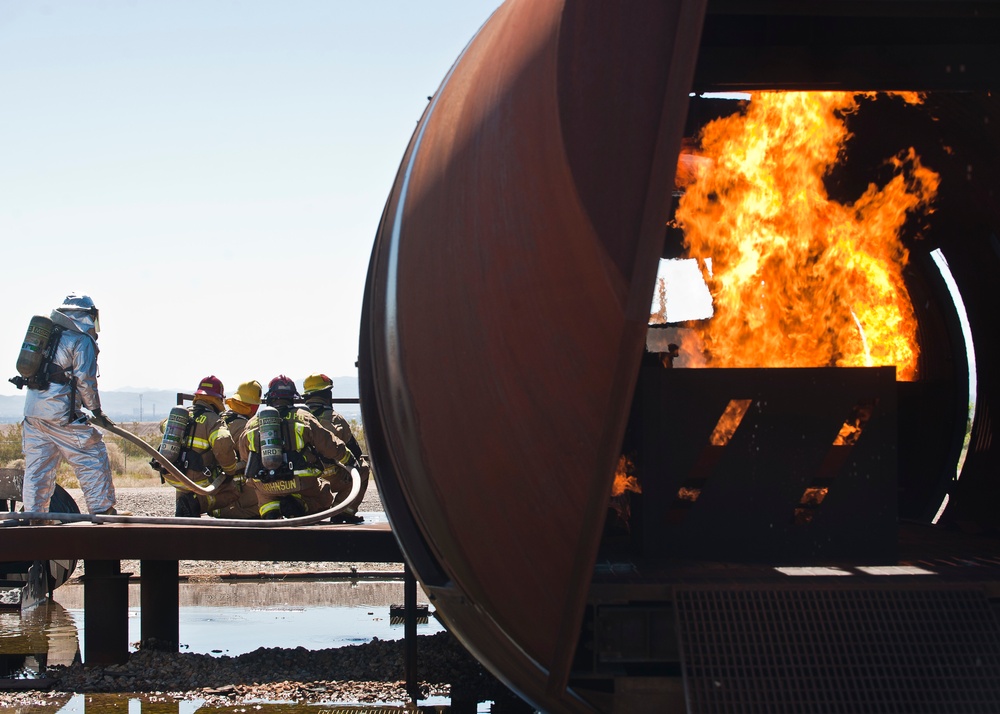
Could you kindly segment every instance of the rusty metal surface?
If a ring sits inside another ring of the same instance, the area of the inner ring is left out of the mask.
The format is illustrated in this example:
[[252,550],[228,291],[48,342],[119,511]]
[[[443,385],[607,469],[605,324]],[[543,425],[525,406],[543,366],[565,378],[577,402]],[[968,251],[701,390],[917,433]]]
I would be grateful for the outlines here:
[[[409,543],[411,563],[426,584],[454,583],[479,615],[451,618],[460,636],[491,663],[503,648],[537,667],[550,694],[532,691],[534,701],[570,711],[580,705],[561,701],[600,533],[594,525],[603,514],[641,352],[685,114],[703,3],[696,1],[615,6],[583,2],[509,0],[484,26],[433,100],[414,137],[389,200],[373,256],[362,328],[362,406],[380,486],[393,527]],[[499,631],[502,640],[483,641]]]
[[162,560],[236,560],[382,562],[402,562],[402,554],[388,524],[378,523],[349,526],[319,526],[265,529],[126,524],[92,524],[82,523],[53,526],[21,526],[0,528],[0,552],[14,554],[25,560],[41,559]]

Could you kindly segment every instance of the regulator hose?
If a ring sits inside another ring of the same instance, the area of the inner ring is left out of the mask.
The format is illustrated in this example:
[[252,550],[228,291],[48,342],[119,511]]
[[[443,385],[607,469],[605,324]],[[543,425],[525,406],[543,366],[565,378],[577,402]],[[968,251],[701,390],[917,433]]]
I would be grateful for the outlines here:
[[347,496],[324,511],[293,518],[268,520],[221,518],[129,516],[116,515],[64,514],[50,512],[14,512],[0,513],[0,526],[6,526],[11,521],[21,522],[32,520],[55,520],[65,523],[77,522],[106,523],[127,523],[165,525],[182,525],[251,528],[273,528],[312,525],[320,522],[343,511],[350,502],[357,497],[361,487],[361,475],[357,468],[351,468],[352,488]]
[[92,417],[88,417],[90,424],[111,432],[127,440],[148,454],[165,468],[178,482],[183,483],[188,490],[200,495],[209,496],[214,494],[227,476],[222,474],[208,487],[201,486],[192,480],[158,451],[137,436],[119,426],[95,421]]

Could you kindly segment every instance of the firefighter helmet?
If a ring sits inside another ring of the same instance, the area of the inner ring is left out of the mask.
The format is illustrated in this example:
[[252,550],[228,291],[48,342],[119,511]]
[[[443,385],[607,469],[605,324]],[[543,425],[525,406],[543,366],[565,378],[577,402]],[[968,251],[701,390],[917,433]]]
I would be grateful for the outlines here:
[[333,388],[333,383],[331,378],[324,374],[312,374],[305,378],[303,385],[303,394],[308,395],[312,393]]
[[65,297],[62,304],[55,309],[60,312],[78,311],[84,313],[90,318],[95,334],[100,332],[99,311],[91,297],[86,295],[75,292],[72,292]]
[[293,380],[284,375],[279,375],[269,382],[268,392],[264,396],[264,401],[269,404],[276,400],[286,400],[293,401],[300,398]]
[[211,375],[202,379],[199,384],[199,388],[195,391],[195,395],[215,397],[221,399],[225,397],[224,388],[222,382],[215,375]]
[[233,396],[234,399],[249,405],[259,405],[261,402],[262,388],[260,383],[254,379],[240,384]]
[[59,310],[80,310],[89,312],[92,311],[96,312],[97,308],[92,298],[86,295],[80,294],[72,291],[63,301],[63,304],[58,307]]

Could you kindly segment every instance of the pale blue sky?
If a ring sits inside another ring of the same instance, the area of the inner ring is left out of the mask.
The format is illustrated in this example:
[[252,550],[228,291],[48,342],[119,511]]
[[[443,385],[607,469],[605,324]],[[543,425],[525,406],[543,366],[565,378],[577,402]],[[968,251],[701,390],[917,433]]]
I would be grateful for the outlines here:
[[1,373],[0,394],[19,394],[8,382],[30,315],[47,314],[70,290],[88,292],[101,307],[101,388],[189,389],[206,373],[216,373],[231,391],[246,378],[265,382],[280,372],[300,380],[309,372],[355,375],[363,285],[379,216],[417,119],[454,60],[501,0],[0,0],[0,233],[4,255],[0,336],[10,374]]

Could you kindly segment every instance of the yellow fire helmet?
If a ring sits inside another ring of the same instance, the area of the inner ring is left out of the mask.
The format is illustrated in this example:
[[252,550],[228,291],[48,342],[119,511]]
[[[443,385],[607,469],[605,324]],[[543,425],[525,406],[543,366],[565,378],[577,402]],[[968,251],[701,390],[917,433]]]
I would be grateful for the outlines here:
[[304,395],[328,389],[332,389],[333,385],[332,379],[326,375],[318,374],[312,374],[305,378],[303,385],[303,391]]
[[240,384],[232,398],[249,405],[257,405],[261,404],[262,386],[257,380],[251,380]]

